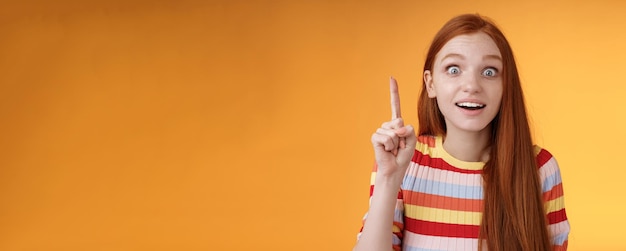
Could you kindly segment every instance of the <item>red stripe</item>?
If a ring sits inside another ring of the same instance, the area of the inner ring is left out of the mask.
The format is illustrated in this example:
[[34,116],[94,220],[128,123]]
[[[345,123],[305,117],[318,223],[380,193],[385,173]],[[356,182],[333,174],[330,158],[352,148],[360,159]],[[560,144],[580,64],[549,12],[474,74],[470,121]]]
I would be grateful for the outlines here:
[[557,184],[559,185],[554,186],[551,190],[544,193],[543,194],[543,200],[546,202],[556,199],[563,196],[563,188],[562,183]]
[[[420,165],[428,166],[433,168],[450,171],[469,174],[481,174],[483,170],[473,170],[461,169],[453,166],[446,162],[440,158],[432,158],[428,155],[426,155],[416,149],[412,161]],[[536,157],[536,161],[539,169],[549,161],[554,156],[546,150],[542,148]]]
[[405,229],[408,231],[413,232],[418,234],[436,236],[447,237],[470,238],[478,238],[480,229],[480,226],[474,225],[451,224],[426,221],[418,220],[406,217],[405,218]]
[[568,240],[565,240],[563,244],[561,245],[554,245],[553,247],[553,251],[566,251],[568,246]]
[[415,149],[415,153],[413,157],[412,161],[419,165],[426,166],[436,169],[450,171],[459,173],[472,174],[481,174],[483,170],[471,170],[458,168],[451,165],[440,158],[431,158],[431,156],[424,154]]
[[482,212],[483,208],[483,201],[479,199],[470,199],[456,198],[412,191],[410,190],[403,190],[404,203],[407,204],[425,207],[452,210],[471,212]]
[[537,154],[536,158],[537,164],[539,168],[541,167],[549,161],[553,156],[547,150],[543,149],[542,148],[538,154]]
[[566,212],[564,208],[558,211],[552,212],[547,215],[548,220],[548,224],[554,224],[562,222],[567,220]]
[[417,141],[418,139],[418,142],[426,145],[431,148],[435,147],[435,140],[436,138],[432,136],[426,135],[421,135],[423,136],[418,136]]

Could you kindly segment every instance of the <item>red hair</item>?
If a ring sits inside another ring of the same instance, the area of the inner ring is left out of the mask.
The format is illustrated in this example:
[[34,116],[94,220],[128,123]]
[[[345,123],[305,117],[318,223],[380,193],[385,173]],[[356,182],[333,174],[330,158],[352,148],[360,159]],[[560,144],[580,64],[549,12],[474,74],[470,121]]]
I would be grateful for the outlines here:
[[[542,199],[541,185],[520,81],[511,47],[502,32],[490,21],[478,15],[467,14],[453,18],[442,27],[434,38],[425,60],[424,71],[432,70],[436,55],[449,40],[459,35],[482,32],[490,36],[498,47],[503,61],[503,94],[499,111],[491,123],[492,130],[490,159],[485,165],[482,176],[484,180],[484,208],[480,230],[480,239],[484,241],[489,251],[533,250],[535,251],[552,250],[547,227],[547,222]],[[429,98],[424,84],[418,103],[419,135],[445,135],[446,129],[444,118],[437,105],[435,98]],[[483,241],[479,241],[479,250],[484,246]]]

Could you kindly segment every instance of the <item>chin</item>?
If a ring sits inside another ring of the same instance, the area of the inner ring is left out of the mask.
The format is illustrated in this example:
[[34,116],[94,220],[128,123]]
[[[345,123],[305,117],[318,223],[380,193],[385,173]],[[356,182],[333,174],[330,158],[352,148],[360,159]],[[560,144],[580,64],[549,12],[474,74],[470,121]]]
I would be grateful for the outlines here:
[[487,124],[480,123],[482,124],[470,124],[460,125],[455,128],[457,128],[461,131],[467,132],[478,133],[483,132],[487,130],[491,131],[490,123],[485,123]]

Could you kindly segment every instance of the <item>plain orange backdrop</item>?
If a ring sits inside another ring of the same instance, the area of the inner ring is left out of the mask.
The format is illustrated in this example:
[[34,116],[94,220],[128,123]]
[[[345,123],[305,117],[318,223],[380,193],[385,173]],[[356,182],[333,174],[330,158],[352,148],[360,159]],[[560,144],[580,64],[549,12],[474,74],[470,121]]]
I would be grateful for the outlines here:
[[369,178],[373,157],[369,136],[389,116],[388,79],[391,74],[399,80],[403,114],[408,123],[416,125],[415,107],[424,57],[430,40],[445,21],[460,13],[479,13],[495,20],[509,38],[517,58],[537,143],[550,150],[560,163],[565,188],[567,212],[571,222],[570,250],[626,250],[622,227],[626,226],[622,153],[626,136],[625,85],[626,2],[622,1],[353,1],[128,1],[31,0],[0,3],[0,250],[350,250],[367,208]]

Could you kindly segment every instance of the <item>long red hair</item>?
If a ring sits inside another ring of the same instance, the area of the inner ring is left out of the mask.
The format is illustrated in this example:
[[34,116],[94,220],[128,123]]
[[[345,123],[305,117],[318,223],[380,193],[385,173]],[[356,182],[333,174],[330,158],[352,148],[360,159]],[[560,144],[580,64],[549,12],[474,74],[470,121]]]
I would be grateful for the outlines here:
[[[451,19],[438,32],[433,40],[425,61],[424,70],[432,70],[436,54],[451,39],[459,35],[483,32],[491,37],[500,50],[503,62],[503,93],[500,110],[492,122],[491,150],[490,159],[486,164],[483,171],[484,189],[484,208],[480,230],[479,251],[485,245],[491,251],[534,250],[532,251],[552,250],[547,228],[538,170],[519,76],[511,47],[502,32],[490,21],[478,15],[466,14]],[[424,83],[418,103],[419,135],[445,135],[446,129],[444,118],[437,105],[436,99],[428,97]]]

